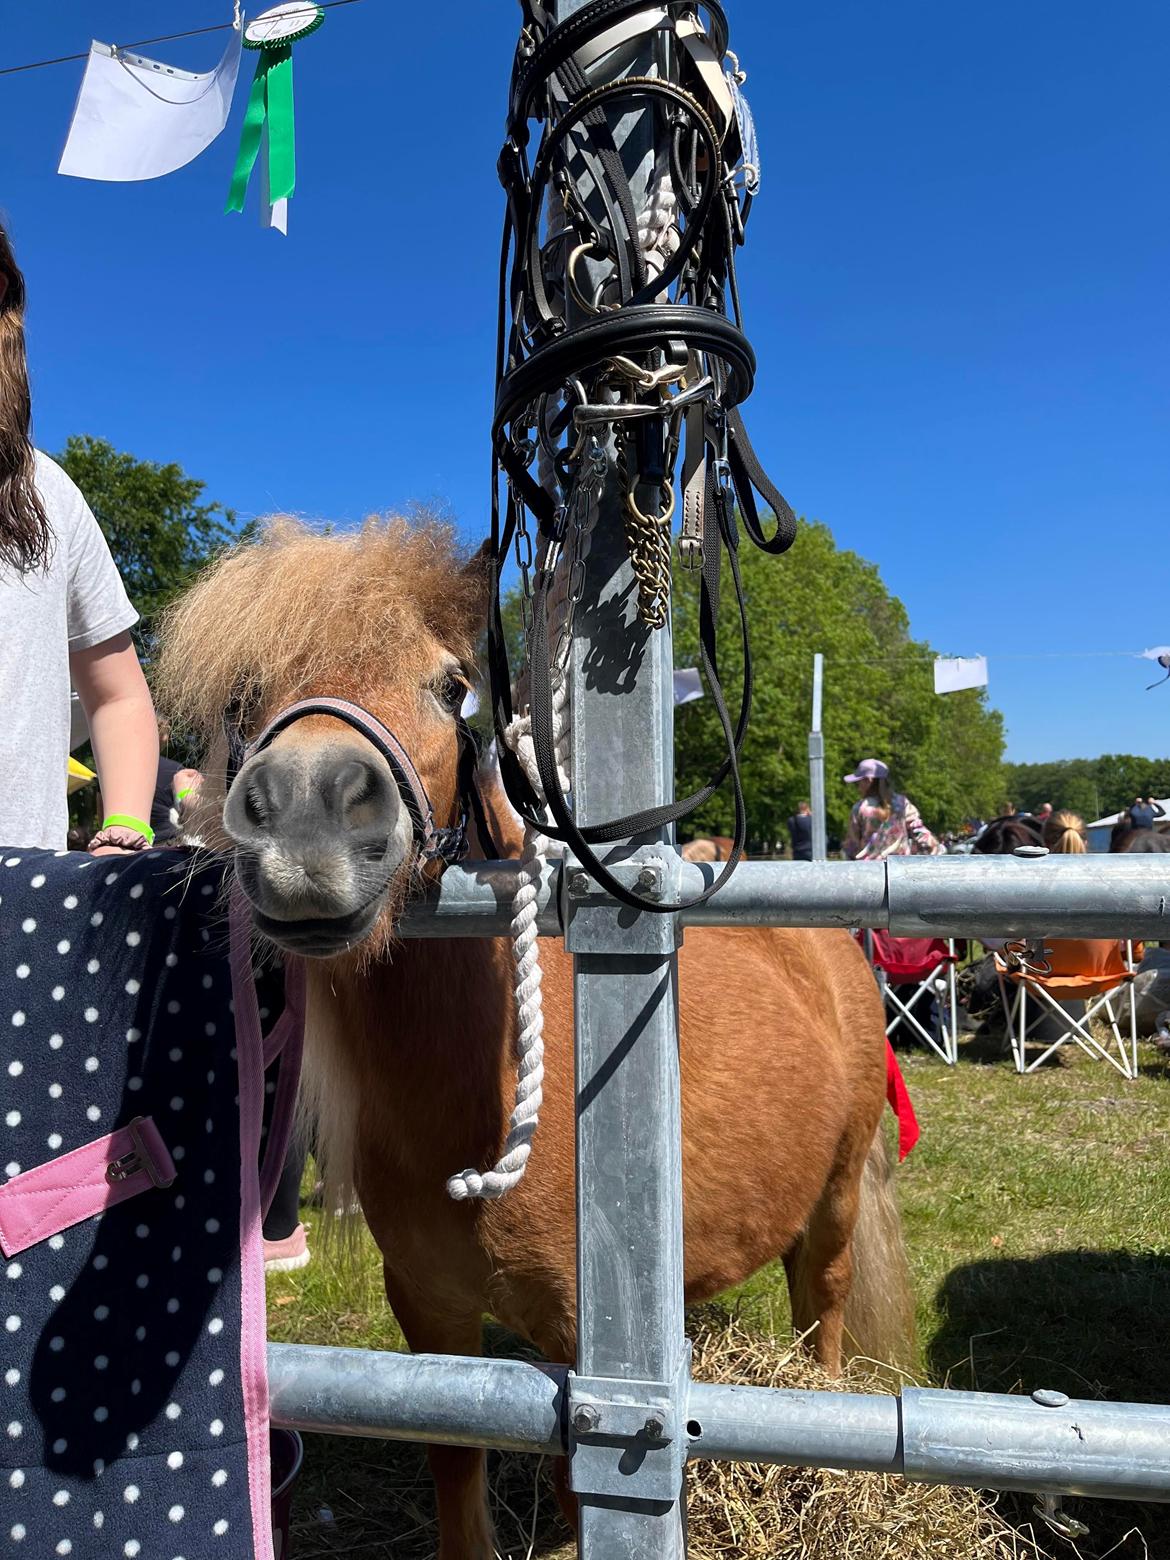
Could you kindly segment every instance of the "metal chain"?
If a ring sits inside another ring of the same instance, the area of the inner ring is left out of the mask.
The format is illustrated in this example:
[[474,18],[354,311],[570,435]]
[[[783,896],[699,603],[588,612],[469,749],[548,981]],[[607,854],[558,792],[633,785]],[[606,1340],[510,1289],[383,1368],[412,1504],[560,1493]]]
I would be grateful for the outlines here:
[[662,628],[667,621],[671,587],[671,525],[675,504],[674,483],[665,479],[661,485],[662,514],[648,516],[637,503],[638,473],[631,469],[627,449],[627,438],[622,430],[616,440],[617,468],[625,496],[623,515],[628,549],[638,590],[638,618],[650,628]]

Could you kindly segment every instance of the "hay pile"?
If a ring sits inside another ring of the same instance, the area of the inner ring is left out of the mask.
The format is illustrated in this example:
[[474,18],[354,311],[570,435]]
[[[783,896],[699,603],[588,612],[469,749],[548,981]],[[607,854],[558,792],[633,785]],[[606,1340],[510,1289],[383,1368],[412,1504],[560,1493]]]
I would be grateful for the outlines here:
[[[1026,1498],[1010,1504],[1015,1526],[999,1514],[994,1496],[969,1490],[923,1486],[885,1475],[696,1461],[687,1473],[690,1560],[1057,1560],[1090,1560],[1097,1548],[1079,1549],[1020,1517],[1031,1508]],[[436,1549],[433,1498],[422,1447],[311,1436],[306,1437],[306,1467],[295,1505],[292,1560],[432,1560]],[[747,1328],[713,1307],[690,1315],[695,1379],[792,1388],[889,1392],[891,1381],[876,1368],[853,1364],[842,1380],[827,1377],[800,1348]],[[491,1454],[488,1479],[500,1560],[577,1560],[553,1494],[548,1461],[514,1454]],[[490,1329],[489,1352],[532,1355],[523,1345]],[[1136,1543],[1108,1548],[1113,1560],[1138,1560],[1149,1553],[1139,1535]]]
[[[896,1560],[1039,1560],[1051,1552],[1026,1529],[1017,1530],[1001,1518],[990,1495],[965,1489],[923,1486],[888,1475],[697,1461],[691,1468],[687,1484],[691,1560]],[[783,1388],[889,1392],[890,1381],[874,1368],[855,1361],[841,1379],[829,1378],[796,1344],[786,1348],[769,1336],[753,1333],[715,1310],[691,1317],[695,1349],[693,1373],[697,1380]]]

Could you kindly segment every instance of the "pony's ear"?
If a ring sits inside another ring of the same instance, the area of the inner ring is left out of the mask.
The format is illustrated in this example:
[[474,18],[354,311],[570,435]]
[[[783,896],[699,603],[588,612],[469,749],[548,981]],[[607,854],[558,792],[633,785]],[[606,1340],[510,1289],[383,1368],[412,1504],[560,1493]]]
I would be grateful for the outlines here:
[[490,582],[491,543],[486,538],[479,548],[468,560],[460,572],[462,577],[473,589],[476,598],[477,612],[480,617],[486,617]]

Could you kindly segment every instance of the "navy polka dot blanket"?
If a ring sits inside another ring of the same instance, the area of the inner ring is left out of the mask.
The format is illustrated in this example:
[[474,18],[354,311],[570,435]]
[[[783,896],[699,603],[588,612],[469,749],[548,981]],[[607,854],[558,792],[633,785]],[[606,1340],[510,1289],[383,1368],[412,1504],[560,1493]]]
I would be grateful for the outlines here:
[[0,851],[0,1555],[26,1560],[212,1560],[272,1560],[261,1211],[279,1176],[297,1086],[302,1006],[297,968],[286,973],[283,1013],[264,1026],[274,975],[255,983],[246,918],[229,910],[225,864],[176,850],[97,858],[75,853]]

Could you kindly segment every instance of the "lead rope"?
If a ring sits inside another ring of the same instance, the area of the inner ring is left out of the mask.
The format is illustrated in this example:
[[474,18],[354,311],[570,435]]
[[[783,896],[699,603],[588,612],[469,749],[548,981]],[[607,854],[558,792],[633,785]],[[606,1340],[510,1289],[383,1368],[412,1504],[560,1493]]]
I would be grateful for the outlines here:
[[[455,1200],[500,1198],[523,1178],[539,1119],[544,1073],[542,982],[537,921],[539,892],[550,840],[537,829],[526,823],[517,887],[513,898],[510,930],[515,971],[514,984],[518,1023],[516,1046],[518,1069],[515,1101],[501,1158],[491,1170],[481,1173],[470,1168],[449,1178],[446,1191]],[[554,729],[558,770],[565,785],[569,735],[567,678],[562,673],[557,679],[553,699]],[[528,714],[513,720],[505,732],[508,745],[517,755],[534,787],[539,781]]]
[[[491,1170],[483,1173],[470,1169],[448,1178],[447,1191],[454,1200],[500,1198],[523,1178],[539,1119],[544,1073],[542,974],[539,951],[538,904],[544,865],[550,853],[561,850],[541,831],[526,821],[510,927],[514,965],[514,985],[518,1024],[516,1047],[518,1073],[515,1101],[501,1158]],[[597,509],[589,499],[574,507],[575,522],[581,532],[575,551],[556,573],[550,592],[550,617],[559,622],[566,643],[571,634],[574,607],[573,592],[580,586],[573,576],[581,571]],[[552,706],[554,748],[558,778],[563,790],[570,788],[568,769],[571,728],[568,679],[563,663],[554,675]],[[503,735],[508,748],[515,753],[534,789],[539,785],[530,710],[508,724]]]

